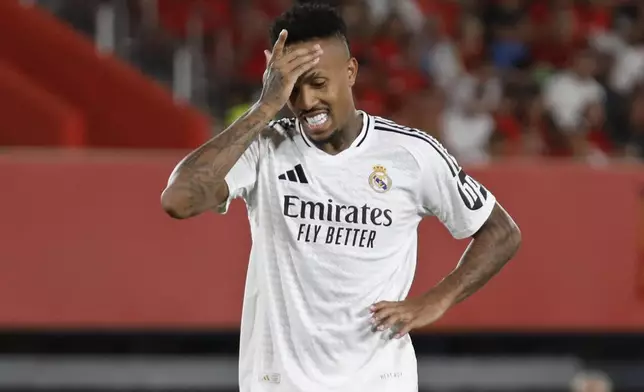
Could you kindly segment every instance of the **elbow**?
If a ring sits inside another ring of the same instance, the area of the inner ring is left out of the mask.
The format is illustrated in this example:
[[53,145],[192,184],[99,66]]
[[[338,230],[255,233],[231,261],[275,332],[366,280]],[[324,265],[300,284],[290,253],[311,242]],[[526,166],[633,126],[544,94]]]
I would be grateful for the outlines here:
[[512,218],[498,203],[493,210],[488,220],[479,232],[475,237],[485,238],[498,249],[502,249],[508,260],[514,257],[521,245],[522,241],[522,235],[521,231],[516,223]]
[[522,242],[522,235],[521,231],[516,223],[512,222],[512,223],[508,228],[503,242],[508,246],[512,258],[516,254],[521,246]]
[[161,205],[164,211],[171,217],[175,219],[187,219],[198,215],[203,212],[221,205],[228,198],[228,190],[227,186],[219,186],[213,187],[213,191],[206,189],[199,188],[193,189],[180,184],[178,185],[174,184],[168,186],[163,192],[161,196]]
[[161,205],[164,211],[171,217],[175,219],[186,219],[192,217],[190,198],[186,195],[171,187],[167,187],[163,192],[161,196]]

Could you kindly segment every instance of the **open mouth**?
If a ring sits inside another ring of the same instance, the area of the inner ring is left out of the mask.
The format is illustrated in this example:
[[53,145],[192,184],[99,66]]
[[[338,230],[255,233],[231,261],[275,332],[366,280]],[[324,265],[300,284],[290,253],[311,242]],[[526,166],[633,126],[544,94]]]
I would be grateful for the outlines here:
[[314,131],[323,129],[329,121],[329,112],[322,112],[314,115],[308,115],[304,116],[304,122],[310,130]]

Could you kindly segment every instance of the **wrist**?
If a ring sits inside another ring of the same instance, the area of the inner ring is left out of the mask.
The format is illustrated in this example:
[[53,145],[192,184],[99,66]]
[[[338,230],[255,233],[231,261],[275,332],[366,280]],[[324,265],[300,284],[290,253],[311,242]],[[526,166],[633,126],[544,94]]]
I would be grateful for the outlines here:
[[453,284],[447,276],[445,279],[444,279],[434,287],[427,292],[423,297],[427,300],[428,303],[435,304],[438,302],[442,308],[447,309],[457,303],[460,292],[457,285]]
[[256,110],[260,111],[272,119],[280,112],[283,106],[280,106],[261,100],[260,99],[255,106]]

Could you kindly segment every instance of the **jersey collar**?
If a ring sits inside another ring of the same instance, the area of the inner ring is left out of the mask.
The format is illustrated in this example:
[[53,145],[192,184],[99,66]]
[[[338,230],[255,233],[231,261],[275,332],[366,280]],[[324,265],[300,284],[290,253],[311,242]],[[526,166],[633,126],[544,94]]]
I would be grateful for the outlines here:
[[[362,117],[362,127],[360,132],[353,142],[347,149],[336,155],[337,156],[341,155],[348,151],[357,149],[365,145],[370,135],[373,134],[374,120],[371,116],[362,110],[358,110],[358,112]],[[327,156],[334,157],[318,149],[305,133],[299,119],[296,119],[296,126],[305,145],[309,148],[319,151],[319,153]]]

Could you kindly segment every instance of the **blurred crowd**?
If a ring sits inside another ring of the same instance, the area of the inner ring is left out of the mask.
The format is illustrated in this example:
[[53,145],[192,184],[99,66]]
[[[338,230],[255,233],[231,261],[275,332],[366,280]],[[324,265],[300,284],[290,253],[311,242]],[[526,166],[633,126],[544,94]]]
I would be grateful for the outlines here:
[[[351,48],[360,63],[359,81],[355,90],[358,107],[372,114],[386,116],[400,123],[424,130],[441,140],[462,163],[483,163],[499,157],[570,157],[598,164],[613,159],[644,159],[644,2],[631,0],[326,0],[338,6],[348,25]],[[194,103],[211,113],[221,128],[232,121],[258,97],[265,62],[262,50],[268,47],[267,32],[272,19],[290,6],[292,0],[123,0],[129,16],[127,30],[130,46],[119,53],[148,74],[163,82],[172,83],[176,49],[188,43],[201,55],[199,79],[193,97]],[[102,3],[120,0],[40,0],[44,2],[56,2],[59,15],[87,34],[94,34],[95,7]]]

